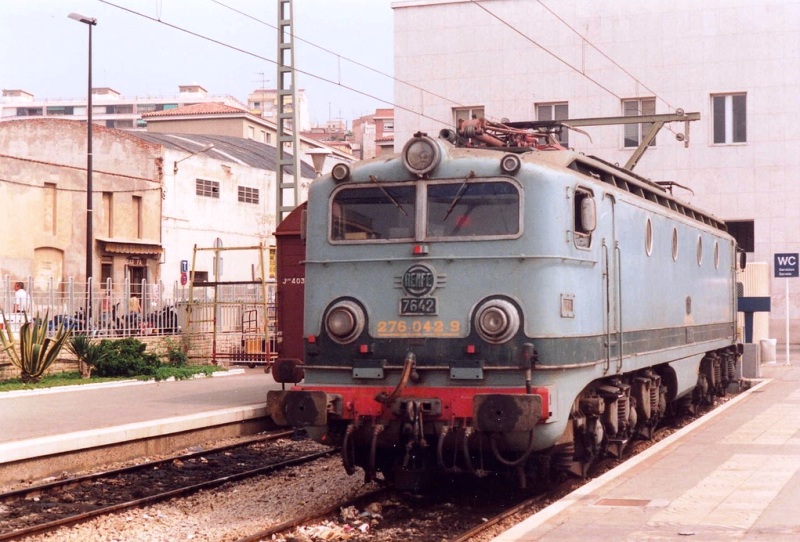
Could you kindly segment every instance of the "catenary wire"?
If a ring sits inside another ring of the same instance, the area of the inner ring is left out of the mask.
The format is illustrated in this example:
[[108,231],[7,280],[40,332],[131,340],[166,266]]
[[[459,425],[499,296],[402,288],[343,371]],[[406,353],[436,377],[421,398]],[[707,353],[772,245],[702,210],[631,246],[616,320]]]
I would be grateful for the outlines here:
[[[276,61],[210,37],[114,3],[108,0],[97,0],[102,3],[199,38],[276,65]],[[497,20],[502,24],[560,62],[589,80],[619,100],[624,99],[602,83],[584,73],[515,27],[499,16],[480,4],[478,0],[471,0],[472,3]],[[345,89],[414,114],[445,125],[449,125],[451,121],[444,121],[360,90],[356,88],[310,72],[291,66],[293,71]],[[414,88],[457,104],[457,101],[438,95],[418,86],[410,85]],[[215,0],[211,0],[222,6],[262,23],[267,24],[254,17],[229,7]],[[397,82],[407,84],[406,82],[376,70],[372,71],[390,77]],[[305,40],[296,38],[337,56],[339,55]],[[611,61],[631,77],[632,75],[618,64]],[[350,62],[371,69],[363,64],[344,58]],[[639,114],[646,119],[651,116],[642,114],[640,109]],[[647,87],[634,77],[642,86]],[[667,130],[672,130],[667,126]]]
[[[180,26],[156,18],[123,6],[114,3],[108,0],[97,0],[100,2],[109,6],[125,11],[129,13],[160,24],[221,46],[273,64],[278,65],[276,61],[255,53]],[[450,121],[444,121],[401,105],[395,104],[387,100],[360,90],[356,88],[310,72],[294,67],[290,68],[295,72],[337,86],[383,103],[391,105],[396,108],[404,110],[419,116],[442,124],[446,126],[453,123]]]
[[[625,99],[609,88],[560,57],[539,43],[498,15],[481,5],[480,0],[469,0],[475,5],[494,18],[508,28],[539,48],[546,53],[595,84],[599,87],[607,92],[621,101]],[[642,118],[654,120],[652,116],[641,113],[643,112],[639,108],[638,112]],[[675,133],[668,125],[667,129]],[[624,68],[625,73],[632,77]],[[638,79],[634,78],[638,83]],[[646,85],[642,84],[646,89]]]
[[613,59],[572,26],[559,15],[549,7],[541,0],[537,0],[540,5],[596,51],[608,60],[615,66],[669,107],[672,110],[677,109],[665,99],[660,96],[634,75],[628,70]]
[[[437,98],[450,102],[458,106],[464,107],[465,105],[451,98],[436,93],[407,81],[402,80],[392,75],[360,62],[336,53],[336,52],[309,41],[295,34],[291,34],[293,38],[329,54],[363,68],[390,79],[396,82],[425,93]],[[211,0],[212,2],[252,20],[259,23],[279,31],[277,26],[228,5],[218,0]]]

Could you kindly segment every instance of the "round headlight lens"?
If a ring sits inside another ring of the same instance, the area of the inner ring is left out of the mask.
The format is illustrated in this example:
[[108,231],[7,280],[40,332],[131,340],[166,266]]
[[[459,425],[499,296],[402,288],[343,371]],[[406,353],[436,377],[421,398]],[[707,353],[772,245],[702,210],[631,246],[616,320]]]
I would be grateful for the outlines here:
[[519,329],[520,321],[519,313],[514,305],[507,301],[502,299],[492,299],[482,304],[476,312],[475,323],[476,321],[476,329],[480,337],[487,342],[494,344],[500,344],[507,341],[516,334]]
[[440,149],[434,140],[426,136],[419,136],[412,139],[407,142],[402,152],[404,164],[409,171],[417,175],[422,175],[431,171],[437,166],[440,160]]
[[365,316],[363,311],[359,305],[351,301],[346,300],[338,302],[331,307],[327,313],[325,320],[325,326],[331,338],[336,342],[340,344],[345,344],[353,341],[360,335],[364,328],[365,322]]
[[519,157],[515,155],[511,154],[506,154],[501,161],[501,168],[505,173],[510,174],[514,174],[520,169],[521,165],[521,161]]
[[343,163],[338,163],[332,168],[331,173],[332,177],[337,183],[342,182],[346,180],[350,177],[350,169],[348,165]]

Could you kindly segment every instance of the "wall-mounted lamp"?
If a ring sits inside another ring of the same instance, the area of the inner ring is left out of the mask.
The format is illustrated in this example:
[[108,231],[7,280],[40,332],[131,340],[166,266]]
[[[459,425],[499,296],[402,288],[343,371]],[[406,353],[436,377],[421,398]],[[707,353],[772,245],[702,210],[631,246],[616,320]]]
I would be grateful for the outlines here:
[[174,162],[173,175],[177,174],[178,170],[178,164],[183,161],[188,159],[198,154],[206,152],[214,148],[214,143],[210,143],[205,145],[202,149],[194,152],[188,156]]

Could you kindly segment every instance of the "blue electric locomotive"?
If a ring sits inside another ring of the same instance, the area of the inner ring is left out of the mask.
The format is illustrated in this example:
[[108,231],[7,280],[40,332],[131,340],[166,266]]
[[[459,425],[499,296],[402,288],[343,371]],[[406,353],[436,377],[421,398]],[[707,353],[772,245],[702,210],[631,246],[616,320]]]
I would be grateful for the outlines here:
[[499,125],[479,121],[441,132],[438,138],[416,133],[398,156],[340,165],[311,185],[305,219],[304,359],[279,359],[273,370],[278,381],[296,383],[290,390],[268,392],[268,411],[277,424],[304,428],[317,441],[340,446],[348,473],[362,466],[367,479],[399,481],[434,472],[512,472],[527,484],[545,467],[581,474],[603,453],[618,455],[634,436],[647,436],[670,409],[707,402],[723,392],[733,377],[741,349],[737,343],[735,297],[736,245],[720,220],[675,198],[664,187],[600,159],[560,147],[553,137],[523,123]]

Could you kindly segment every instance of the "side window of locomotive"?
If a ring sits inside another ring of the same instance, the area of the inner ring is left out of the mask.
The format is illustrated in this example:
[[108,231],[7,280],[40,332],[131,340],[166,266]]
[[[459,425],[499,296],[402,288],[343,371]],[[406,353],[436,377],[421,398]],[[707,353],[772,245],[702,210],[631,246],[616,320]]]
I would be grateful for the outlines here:
[[348,187],[333,194],[330,217],[330,236],[333,241],[405,240],[414,238],[416,191],[414,186],[371,186],[367,187]]
[[520,231],[520,194],[516,185],[503,181],[481,182],[460,182],[440,184],[429,184],[427,188],[427,203],[426,234],[427,238],[488,237],[505,237],[516,236]]
[[597,222],[595,201],[593,195],[590,191],[580,188],[575,189],[574,206],[574,242],[577,247],[587,249],[591,247],[592,233],[596,228]]

